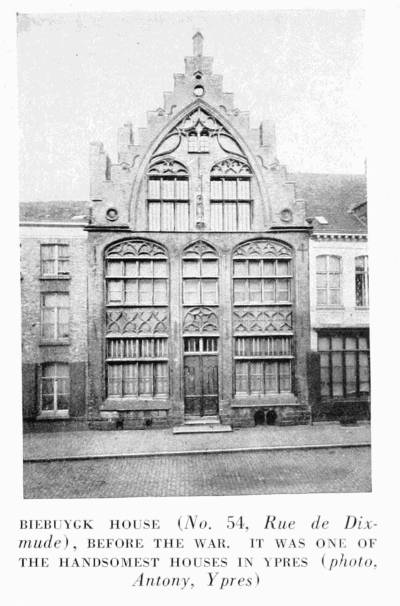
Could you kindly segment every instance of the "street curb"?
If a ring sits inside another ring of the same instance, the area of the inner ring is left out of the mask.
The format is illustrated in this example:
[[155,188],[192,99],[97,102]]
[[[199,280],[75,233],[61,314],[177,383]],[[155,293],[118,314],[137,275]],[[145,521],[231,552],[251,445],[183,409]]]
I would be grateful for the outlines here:
[[43,463],[55,461],[78,461],[99,459],[138,458],[168,456],[199,455],[213,454],[272,451],[295,450],[325,449],[330,448],[347,448],[368,447],[372,446],[370,442],[360,442],[358,443],[334,444],[318,444],[286,446],[269,446],[240,448],[193,450],[150,452],[85,455],[70,455],[51,457],[24,458],[23,463]]

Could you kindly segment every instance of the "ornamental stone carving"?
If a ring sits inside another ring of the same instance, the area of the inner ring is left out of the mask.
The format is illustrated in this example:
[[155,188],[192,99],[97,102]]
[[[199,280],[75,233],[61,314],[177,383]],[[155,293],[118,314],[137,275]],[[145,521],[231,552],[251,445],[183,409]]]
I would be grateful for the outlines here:
[[291,249],[287,246],[279,242],[264,239],[260,240],[250,241],[239,246],[234,253],[234,258],[240,257],[249,258],[291,258],[292,256]]
[[233,316],[233,325],[235,333],[268,332],[277,332],[292,331],[293,327],[292,314],[291,310],[281,309],[252,308],[251,310],[235,310]]
[[108,248],[106,252],[106,258],[153,257],[166,257],[167,255],[165,249],[157,243],[145,240],[126,240],[115,244]]
[[199,240],[189,245],[185,248],[183,253],[185,257],[196,256],[194,257],[211,256],[216,257],[217,255],[216,251],[211,245],[201,240]]
[[216,164],[212,167],[211,172],[211,176],[219,176],[217,175],[226,176],[228,175],[233,176],[251,176],[251,170],[248,164],[244,162],[238,160],[234,158],[227,158]]
[[188,310],[184,316],[183,331],[187,333],[197,333],[218,332],[218,318],[216,313],[212,309],[205,307],[197,307]]
[[106,314],[106,330],[107,334],[113,333],[118,334],[164,334],[168,332],[168,316],[166,310],[140,309],[142,310],[108,310]]
[[150,167],[148,171],[148,175],[157,176],[161,176],[168,175],[175,176],[179,175],[186,176],[188,172],[185,166],[179,162],[171,158],[166,158],[153,163]]

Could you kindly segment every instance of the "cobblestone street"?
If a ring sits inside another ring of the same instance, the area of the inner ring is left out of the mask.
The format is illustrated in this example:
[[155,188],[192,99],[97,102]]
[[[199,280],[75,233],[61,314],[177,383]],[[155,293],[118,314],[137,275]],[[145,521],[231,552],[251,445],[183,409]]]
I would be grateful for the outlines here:
[[351,448],[329,448],[318,450],[292,450],[261,452],[245,452],[128,458],[114,458],[99,460],[38,462],[24,463],[24,498],[79,498],[173,496],[207,496],[288,493],[329,492],[367,492],[371,490],[370,466],[370,447],[365,447]]

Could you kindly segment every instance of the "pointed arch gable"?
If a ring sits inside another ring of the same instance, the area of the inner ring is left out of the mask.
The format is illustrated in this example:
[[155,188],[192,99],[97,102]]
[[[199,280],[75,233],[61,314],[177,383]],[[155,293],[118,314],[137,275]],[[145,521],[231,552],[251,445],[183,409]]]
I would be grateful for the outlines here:
[[192,256],[199,257],[208,256],[217,257],[218,253],[215,247],[202,239],[199,239],[192,242],[186,246],[183,250],[182,257],[188,257]]
[[270,257],[277,258],[281,257],[288,258],[292,258],[293,254],[292,247],[287,243],[277,240],[269,238],[259,238],[248,240],[237,245],[233,251],[233,258],[239,258],[243,257],[248,258],[254,257],[259,258],[264,257],[262,258]]
[[[137,205],[139,202],[141,189],[147,169],[155,152],[168,135],[185,117],[198,108],[204,109],[208,114],[219,122],[231,138],[237,142],[243,152],[243,159],[246,159],[251,169],[260,192],[261,197],[263,201],[262,210],[265,220],[270,223],[272,219],[272,211],[267,190],[255,155],[242,135],[227,119],[219,110],[212,106],[202,99],[197,99],[177,113],[159,132],[149,145],[140,162],[133,182],[129,198],[129,222],[137,215]],[[227,151],[227,155],[233,152]]]

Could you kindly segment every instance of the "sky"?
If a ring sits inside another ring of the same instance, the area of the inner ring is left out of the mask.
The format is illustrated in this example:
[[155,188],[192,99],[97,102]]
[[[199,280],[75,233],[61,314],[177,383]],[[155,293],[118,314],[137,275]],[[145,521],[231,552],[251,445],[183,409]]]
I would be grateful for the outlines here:
[[262,119],[272,119],[276,125],[278,159],[290,172],[363,173],[365,160],[363,25],[363,12],[358,10],[292,10],[281,11],[191,12],[81,13],[19,15],[18,24],[18,68],[20,144],[20,199],[25,201],[50,200],[86,200],[89,195],[88,153],[90,141],[102,141],[112,161],[116,161],[116,136],[118,127],[130,120],[136,128],[146,126],[146,113],[163,105],[162,91],[173,90],[173,73],[184,72],[184,56],[192,55],[192,36],[199,28],[204,36],[204,54],[214,56],[214,72],[224,76],[224,90],[235,94],[235,106],[250,113],[251,127],[257,127]]

